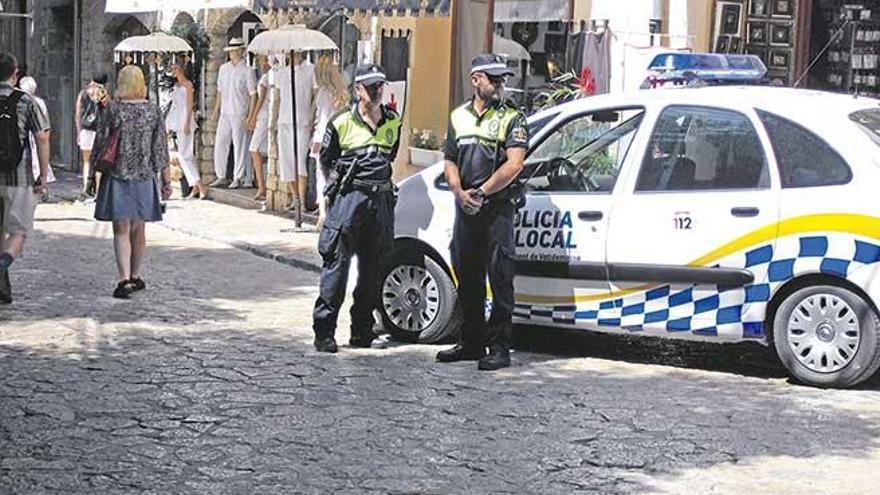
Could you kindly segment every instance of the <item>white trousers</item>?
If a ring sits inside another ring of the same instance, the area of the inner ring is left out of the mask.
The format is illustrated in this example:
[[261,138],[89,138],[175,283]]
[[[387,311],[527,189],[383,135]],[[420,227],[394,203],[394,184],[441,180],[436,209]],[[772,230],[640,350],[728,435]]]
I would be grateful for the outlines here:
[[194,131],[187,135],[180,131],[176,133],[178,160],[186,178],[187,182],[190,186],[200,184],[201,180],[200,175],[194,154]]
[[303,177],[307,175],[306,161],[311,140],[311,133],[309,128],[300,128],[298,134],[298,153],[294,154],[293,131],[293,124],[278,123],[277,139],[278,143],[279,180],[282,182],[291,182],[295,180],[295,176],[298,175]]
[[214,159],[215,175],[219,178],[226,178],[226,168],[230,144],[234,147],[234,179],[243,180],[252,175],[250,168],[247,131],[243,117],[233,116],[221,116],[218,121],[214,145]]

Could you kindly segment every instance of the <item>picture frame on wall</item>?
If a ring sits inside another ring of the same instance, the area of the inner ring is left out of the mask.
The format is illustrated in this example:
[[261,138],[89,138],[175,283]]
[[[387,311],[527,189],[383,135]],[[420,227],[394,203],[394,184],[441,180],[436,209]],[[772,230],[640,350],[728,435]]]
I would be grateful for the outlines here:
[[769,40],[771,45],[778,46],[791,46],[792,38],[792,26],[789,24],[784,24],[770,23]]
[[729,53],[741,53],[742,49],[742,38],[738,37],[731,37],[730,42]]
[[786,50],[771,50],[769,53],[769,58],[767,62],[768,66],[775,69],[788,69],[790,65],[790,52]]
[[755,44],[766,45],[768,41],[768,27],[766,22],[759,21],[757,22],[749,22],[747,29],[747,39],[750,44]]
[[714,53],[729,53],[730,47],[730,36],[722,35],[717,37]]
[[770,10],[769,0],[749,0],[749,17],[757,17],[764,18],[768,17]]
[[767,59],[767,49],[762,46],[751,45],[747,45],[745,49],[745,53],[756,56],[766,63]]
[[739,36],[741,22],[742,4],[736,3],[723,2],[719,3],[720,11],[720,17],[719,22],[718,35]]
[[777,17],[793,17],[794,11],[793,0],[772,0],[771,6],[772,8],[772,16]]

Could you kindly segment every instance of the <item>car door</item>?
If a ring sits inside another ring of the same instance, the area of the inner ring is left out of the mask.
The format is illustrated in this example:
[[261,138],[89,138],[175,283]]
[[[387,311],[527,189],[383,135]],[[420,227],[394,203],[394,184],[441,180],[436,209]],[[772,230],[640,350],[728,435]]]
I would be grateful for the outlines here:
[[516,296],[515,318],[534,323],[597,328],[597,313],[579,310],[583,303],[608,297],[610,291],[605,264],[605,239],[612,199],[620,169],[628,162],[634,140],[639,132],[644,115],[644,108],[627,107],[605,109],[583,113],[567,118],[546,134],[544,139],[532,146],[523,174],[527,192],[525,205],[518,211],[515,222],[516,266],[515,291]]
[[607,241],[609,280],[617,298],[612,302],[621,326],[633,331],[664,334],[673,333],[680,337],[719,337],[734,340],[762,337],[761,316],[751,321],[743,317],[747,304],[769,300],[769,287],[762,283],[772,257],[778,219],[778,180],[769,162],[767,139],[753,112],[703,106],[673,105],[663,109],[657,117],[637,173],[628,175],[624,194],[618,196],[613,208]]

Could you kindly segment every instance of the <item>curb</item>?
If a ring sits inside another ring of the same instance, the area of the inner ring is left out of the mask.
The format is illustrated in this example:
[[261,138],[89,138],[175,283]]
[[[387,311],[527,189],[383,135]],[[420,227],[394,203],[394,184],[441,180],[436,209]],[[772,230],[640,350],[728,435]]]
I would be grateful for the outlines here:
[[[203,240],[220,243],[249,253],[255,256],[314,273],[320,273],[322,268],[320,264],[268,249],[258,245],[246,242],[226,239],[205,235],[159,222],[158,225],[173,232],[179,233]],[[58,200],[75,202],[80,191],[68,190],[62,186],[51,189],[52,197]],[[58,181],[60,186],[64,181]],[[256,210],[246,210],[252,212]]]

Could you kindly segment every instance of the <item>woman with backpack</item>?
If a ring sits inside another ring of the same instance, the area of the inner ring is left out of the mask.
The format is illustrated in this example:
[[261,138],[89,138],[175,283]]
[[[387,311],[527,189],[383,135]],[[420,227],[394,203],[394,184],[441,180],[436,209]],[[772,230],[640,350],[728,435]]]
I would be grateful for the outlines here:
[[83,201],[89,197],[87,189],[87,182],[91,172],[91,157],[97,128],[100,122],[103,110],[109,100],[109,95],[106,89],[107,74],[96,74],[83,90],[78,95],[75,108],[75,119],[77,134],[77,142],[82,154],[82,169],[83,189],[79,199]]
[[[119,281],[113,293],[113,297],[127,299],[131,294],[146,287],[141,275],[141,266],[145,253],[145,222],[161,221],[160,196],[167,200],[171,194],[169,159],[164,119],[160,108],[146,99],[147,91],[142,70],[134,65],[124,67],[118,74],[116,100],[109,104],[98,128],[95,144],[95,165],[89,178],[89,190],[94,188],[96,167],[102,174],[95,207],[95,219],[113,222],[115,254]],[[157,176],[161,171],[161,187],[157,182]]]

